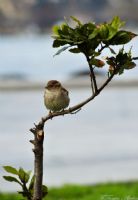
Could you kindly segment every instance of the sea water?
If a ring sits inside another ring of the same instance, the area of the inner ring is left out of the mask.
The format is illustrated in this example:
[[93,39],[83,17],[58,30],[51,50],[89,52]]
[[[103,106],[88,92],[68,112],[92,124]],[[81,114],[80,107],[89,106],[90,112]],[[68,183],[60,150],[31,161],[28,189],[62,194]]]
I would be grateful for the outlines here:
[[[81,54],[73,54],[68,52],[68,50],[57,56],[53,57],[53,55],[59,50],[52,48],[53,39],[48,35],[42,35],[44,36],[36,35],[22,35],[20,36],[0,36],[0,78],[10,75],[23,75],[24,79],[42,82],[48,80],[53,79],[66,80],[70,78],[74,72],[76,72],[87,69],[87,65],[85,57]],[[129,50],[132,45],[133,47],[133,56],[138,56],[138,40],[136,37],[133,41],[126,45],[125,50]],[[122,77],[122,79],[128,78],[134,78],[132,77],[138,78],[138,69],[136,68],[125,72],[125,76]],[[104,50],[102,57],[110,55],[110,51]],[[120,47],[114,47],[117,52]]]
[[[138,176],[137,170],[138,166],[138,147],[137,143],[138,139],[138,105],[137,107],[138,95],[137,88],[125,88],[121,89],[117,88],[109,88],[111,89],[106,89],[92,102],[87,105],[79,112],[73,115],[61,116],[48,121],[45,127],[44,158],[44,182],[49,186],[55,186],[67,183],[77,183],[88,184],[100,182],[136,179]],[[43,91],[39,91],[26,91],[0,92],[0,166],[0,190],[11,191],[19,190],[18,185],[11,183],[9,183],[2,179],[2,175],[6,174],[2,168],[3,165],[11,165],[19,168],[21,166],[27,170],[33,170],[33,154],[32,150],[33,146],[28,140],[33,139],[33,134],[28,130],[34,127],[33,123],[37,123],[40,119],[48,113],[43,104]],[[74,105],[90,96],[91,92],[88,88],[83,89],[70,89],[70,95],[71,101],[70,106]]]

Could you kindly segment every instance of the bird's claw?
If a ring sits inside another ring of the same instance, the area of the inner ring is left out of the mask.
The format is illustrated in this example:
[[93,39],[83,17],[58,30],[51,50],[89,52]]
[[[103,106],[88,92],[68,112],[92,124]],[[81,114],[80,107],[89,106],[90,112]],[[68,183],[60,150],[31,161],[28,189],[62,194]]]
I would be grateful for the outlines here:
[[49,114],[49,115],[52,121],[52,111],[50,109]]

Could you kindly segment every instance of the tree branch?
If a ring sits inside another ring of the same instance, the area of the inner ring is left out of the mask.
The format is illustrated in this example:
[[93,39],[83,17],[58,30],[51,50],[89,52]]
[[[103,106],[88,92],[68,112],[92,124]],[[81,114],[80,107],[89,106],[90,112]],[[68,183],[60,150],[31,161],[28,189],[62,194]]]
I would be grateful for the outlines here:
[[90,64],[90,60],[89,56],[88,56],[85,54],[89,67],[90,71],[91,85],[93,93],[93,94],[96,93],[97,93],[98,87],[97,89],[97,84],[95,75],[92,65]]
[[[112,79],[114,76],[116,72],[115,70],[113,74],[112,72],[112,74],[103,84],[98,90],[97,88],[97,92],[96,92],[91,96],[85,100],[78,104],[68,109],[58,112],[49,113],[47,116],[43,117],[37,125],[37,127],[41,128],[43,129],[45,124],[48,120],[53,119],[55,117],[65,115],[74,113],[75,111],[79,111],[82,107],[94,99],[108,84]],[[33,130],[34,133],[34,129],[32,129],[31,129],[31,133],[32,131]]]
[[42,200],[42,187],[43,171],[43,147],[44,133],[42,125],[41,127],[37,125],[35,125],[35,128],[29,130],[34,134],[34,140],[29,141],[34,145],[34,147],[33,151],[35,156],[34,165],[34,175],[35,179],[34,183],[34,187],[33,192],[34,190],[33,196],[33,200]]
[[119,69],[116,70],[115,68],[114,74],[113,72],[111,76],[110,74],[110,76],[104,83],[98,90],[99,93],[105,88],[112,79],[116,73],[116,71]]
[[[33,200],[42,200],[42,187],[43,169],[43,149],[44,131],[44,126],[47,121],[54,118],[54,117],[67,115],[68,114],[74,114],[80,111],[83,106],[84,106],[91,101],[98,95],[99,95],[101,91],[105,88],[112,79],[116,73],[119,69],[119,67],[116,67],[116,68],[112,74],[110,76],[103,84],[99,89],[97,87],[97,89],[90,97],[78,104],[68,109],[58,112],[49,113],[49,114],[41,119],[38,124],[34,124],[35,127],[29,130],[34,134],[34,140],[29,141],[34,145],[33,153],[34,151],[35,156],[35,160],[34,173],[35,177],[34,188]],[[95,83],[96,85],[96,82]]]

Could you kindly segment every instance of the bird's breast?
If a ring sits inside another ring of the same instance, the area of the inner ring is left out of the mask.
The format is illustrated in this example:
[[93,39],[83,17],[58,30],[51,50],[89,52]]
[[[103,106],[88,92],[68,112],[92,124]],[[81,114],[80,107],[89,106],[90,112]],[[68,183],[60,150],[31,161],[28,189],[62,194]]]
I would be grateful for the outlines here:
[[50,110],[54,111],[58,111],[67,107],[69,103],[69,99],[68,95],[61,90],[51,90],[53,91],[46,89],[44,95],[44,102],[47,108]]

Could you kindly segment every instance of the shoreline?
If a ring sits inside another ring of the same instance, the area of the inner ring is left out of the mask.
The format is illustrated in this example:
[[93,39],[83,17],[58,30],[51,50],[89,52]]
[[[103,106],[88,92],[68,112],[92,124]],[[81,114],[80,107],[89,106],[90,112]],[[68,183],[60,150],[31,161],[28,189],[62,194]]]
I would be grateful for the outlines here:
[[[45,83],[44,82],[28,81],[0,81],[0,92],[3,91],[11,91],[34,90],[43,90],[45,85]],[[71,79],[67,81],[63,81],[64,88],[65,87],[71,89],[79,89],[86,88],[90,87],[90,83],[89,79],[86,79],[78,78],[76,79]],[[119,88],[117,89],[126,88],[137,88],[138,86],[138,80],[136,79],[132,80],[118,80],[116,79],[109,83],[110,84],[106,87],[109,89],[110,88]],[[100,87],[104,81],[105,80],[102,79],[98,80],[98,84]]]

